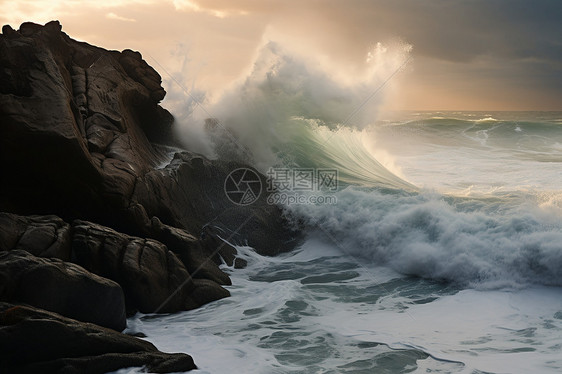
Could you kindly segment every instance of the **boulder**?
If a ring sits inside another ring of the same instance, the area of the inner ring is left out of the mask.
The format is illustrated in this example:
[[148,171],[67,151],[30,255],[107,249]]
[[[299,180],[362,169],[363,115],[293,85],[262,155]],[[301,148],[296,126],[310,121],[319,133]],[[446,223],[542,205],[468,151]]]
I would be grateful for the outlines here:
[[[72,261],[95,273],[118,282],[122,286],[129,309],[137,309],[143,313],[164,312],[175,312],[193,308],[203,305],[200,300],[206,303],[229,295],[228,291],[224,289],[211,279],[204,286],[206,290],[215,290],[207,293],[207,297],[203,299],[199,296],[193,299],[192,294],[197,291],[198,284],[194,283],[187,269],[174,253],[159,241],[125,235],[109,228],[89,222],[77,220],[73,222],[72,253]],[[228,281],[228,276],[221,272]]]
[[221,287],[217,287],[217,283],[211,280],[207,279],[195,279],[193,280],[195,287],[190,297],[188,306],[192,309],[194,309],[213,301],[228,297],[230,296],[229,291]]
[[89,323],[80,322],[57,314],[29,306],[0,303],[0,366],[8,373],[76,373],[101,374],[129,367],[145,367],[151,372],[159,373],[182,372],[198,369],[189,355],[181,353],[172,354],[160,352],[149,342]]
[[[104,226],[86,221],[76,220],[70,225],[57,216],[23,216],[7,213],[0,213],[0,251],[24,250],[39,257],[56,258],[78,264],[90,272],[118,283],[124,292],[127,309],[131,312],[139,310],[144,313],[163,312],[175,312],[194,308],[202,305],[200,301],[208,302],[230,295],[221,285],[231,285],[230,277],[217,266],[222,262],[222,253],[231,254],[236,251],[226,243],[216,243],[219,238],[202,240],[195,238],[184,230],[165,225],[155,216],[152,220],[152,229],[163,242],[148,238],[142,238],[124,234]],[[206,290],[215,289],[204,298],[197,296],[194,302],[192,294],[198,286],[192,281],[192,277],[212,281],[204,284]],[[220,249],[213,253],[214,248]]]
[[[227,255],[227,265],[232,266],[234,261],[231,255],[236,253],[236,249],[231,246],[227,243],[215,237],[215,239],[198,239],[184,230],[163,224],[157,217],[152,217],[152,228],[154,237],[164,244],[177,255],[193,278],[202,279],[210,279],[221,285],[231,285],[231,279],[218,267],[222,262],[223,253]],[[212,240],[212,244],[207,242]]]
[[126,326],[125,304],[122,289],[118,284],[110,280],[91,273],[78,265],[55,259],[38,258],[23,250],[0,251],[0,301],[24,303],[82,321],[93,323],[119,331],[123,330]]
[[70,261],[71,244],[70,225],[58,217],[54,216],[21,216],[4,212],[0,212],[0,251],[19,249],[25,250],[36,256],[52,258],[58,258],[65,261]]

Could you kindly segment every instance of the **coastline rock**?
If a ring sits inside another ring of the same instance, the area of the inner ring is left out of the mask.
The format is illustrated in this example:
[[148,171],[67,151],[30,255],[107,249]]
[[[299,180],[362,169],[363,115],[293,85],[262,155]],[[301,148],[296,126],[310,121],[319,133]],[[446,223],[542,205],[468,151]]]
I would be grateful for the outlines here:
[[[0,185],[0,212],[0,238],[0,300],[28,304],[72,318],[119,330],[124,329],[126,307],[147,312],[174,312],[193,308],[230,295],[221,285],[231,285],[230,277],[218,268],[224,261],[228,266],[243,267],[244,262],[229,243],[253,246],[261,254],[272,255],[292,249],[298,236],[278,207],[267,204],[265,193],[251,205],[239,206],[229,200],[224,189],[226,177],[235,169],[248,166],[229,160],[213,160],[185,151],[179,152],[172,132],[173,116],[159,105],[165,95],[160,75],[144,61],[141,54],[130,50],[110,51],[71,39],[56,20],[43,26],[26,21],[17,31],[5,25],[0,36],[0,161],[3,181]],[[5,312],[0,316],[0,364],[17,372],[106,372],[127,366],[146,365],[152,371],[182,371],[195,366],[188,355],[163,355],[147,342],[121,342],[122,335],[30,307],[10,308],[2,303]],[[264,187],[266,178],[260,175]]]
[[[91,222],[76,220],[70,225],[57,216],[22,216],[6,213],[0,213],[0,251],[24,250],[39,257],[56,258],[77,264],[93,274],[115,281],[121,286],[124,294],[127,310],[132,311],[138,310],[144,313],[162,312],[168,313],[191,309],[202,305],[198,300],[214,301],[230,294],[219,285],[231,285],[230,278],[216,265],[221,263],[220,258],[210,259],[213,254],[203,248],[201,242],[183,230],[164,225],[157,218],[153,216],[154,227],[159,227],[160,237],[166,240],[168,246],[156,240],[130,236]],[[206,279],[213,282],[203,284],[209,294],[204,298],[197,296],[192,298],[192,292],[200,295],[190,273],[198,279]],[[57,310],[61,314],[68,316],[65,311]]]
[[110,51],[73,40],[61,30],[60,23],[53,21],[44,26],[28,23],[22,24],[18,32],[6,26],[6,33],[0,35],[0,162],[3,166],[6,183],[0,184],[0,210],[21,214],[55,214],[68,222],[78,219],[86,219],[131,235],[149,238],[158,235],[151,231],[151,218],[157,216],[164,224],[185,230],[197,238],[205,226],[216,226],[230,243],[250,245],[262,254],[273,255],[294,248],[298,234],[287,221],[278,207],[267,204],[265,193],[250,206],[239,206],[228,200],[224,190],[225,180],[231,171],[246,165],[232,161],[210,160],[189,152],[177,153],[170,162],[170,149],[160,144],[176,144],[171,132],[173,116],[158,105],[165,93],[161,85],[161,76],[142,59],[140,53],[127,50],[122,52]]
[[195,287],[190,297],[189,309],[194,309],[213,301],[228,297],[230,296],[230,292],[222,287],[217,287],[215,282],[211,280],[207,279],[195,279],[193,280]]
[[[134,193],[137,201],[141,202],[149,217],[156,216],[165,224],[186,229],[189,233],[200,233],[207,227],[223,233],[222,238],[237,245],[248,245],[254,248],[259,254],[271,256],[291,250],[299,242],[300,234],[288,221],[279,207],[267,203],[267,193],[262,193],[256,201],[249,205],[241,206],[230,201],[225,191],[225,181],[230,173],[236,169],[249,167],[234,161],[209,160],[202,156],[188,152],[178,152],[165,168],[151,171],[138,181]],[[263,190],[267,184],[266,177],[254,170],[260,178]],[[166,204],[171,200],[174,204]]]
[[0,280],[1,278],[0,300],[5,301],[23,303],[54,312],[82,321],[93,323],[119,331],[123,330],[126,326],[125,305],[123,293],[120,286],[114,282],[91,273],[76,264],[69,263],[56,259],[38,258],[23,250],[0,251]]
[[[223,254],[229,255],[233,250],[235,254],[237,250],[224,241],[217,243],[220,239],[198,239],[184,230],[163,224],[157,217],[152,217],[152,223],[153,235],[175,253],[182,262],[193,278],[204,279],[210,279],[221,285],[231,285],[231,279],[217,266],[222,263]],[[224,260],[228,266],[233,266],[233,261]],[[208,240],[214,240],[209,246]]]
[[159,310],[163,312],[176,312],[184,309],[184,305],[189,294],[194,288],[191,278],[179,260],[162,244],[154,240],[131,237],[108,228],[88,222],[78,220],[73,222],[73,248],[72,261],[94,273],[113,280],[122,286],[129,309],[135,308],[144,313],[151,313]]
[[[199,295],[198,284],[193,281],[188,271],[175,254],[159,241],[129,236],[90,222],[75,220],[73,224],[72,261],[92,272],[101,276],[114,280],[122,286],[129,309],[135,308],[144,313],[151,313],[156,312],[167,313],[190,309],[204,305],[196,301],[202,298],[192,295]],[[211,280],[204,285],[209,294],[205,302],[213,301],[223,297],[229,296],[229,292]],[[221,273],[228,279],[227,274]]]
[[160,352],[149,342],[89,323],[79,322],[54,313],[27,306],[17,306],[6,303],[0,303],[0,365],[6,372],[29,373],[78,373],[101,374],[129,367],[139,367],[144,366],[151,372],[159,373],[182,372],[197,369],[191,356],[181,353],[171,354]]
[[135,79],[129,76],[119,61],[122,54],[116,51],[109,51],[73,40],[63,33],[59,22],[51,22],[44,26],[28,23],[22,24],[19,31],[0,36],[0,157],[4,170],[5,182],[0,187],[0,210],[23,214],[56,214],[68,221],[77,218],[85,218],[111,225],[121,225],[129,231],[147,232],[139,221],[148,222],[130,199],[137,178],[162,162],[161,155],[153,151],[148,135],[157,134],[160,141],[169,136],[173,117],[157,104],[164,90],[159,86],[159,75],[142,60],[131,59],[128,70],[137,65]]
[[25,250],[38,257],[53,258],[57,258],[66,261],[70,261],[71,243],[70,225],[58,217],[54,216],[20,216],[8,213],[0,212],[0,251],[5,251],[15,249],[20,249]]

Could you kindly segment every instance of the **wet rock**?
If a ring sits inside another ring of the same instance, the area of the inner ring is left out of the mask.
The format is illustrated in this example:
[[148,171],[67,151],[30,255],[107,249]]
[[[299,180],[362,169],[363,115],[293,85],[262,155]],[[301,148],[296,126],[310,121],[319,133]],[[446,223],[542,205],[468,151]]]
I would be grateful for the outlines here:
[[0,251],[0,280],[1,278],[0,300],[12,302],[24,303],[82,321],[93,323],[119,331],[123,330],[126,326],[125,307],[123,292],[118,284],[110,280],[91,273],[78,265],[55,259],[38,258],[23,250]]
[[194,308],[201,306],[213,301],[228,297],[230,296],[230,292],[222,287],[218,287],[216,283],[210,280],[206,279],[195,279],[193,280],[195,288],[190,297],[191,302],[191,306]]
[[70,225],[58,217],[54,216],[22,216],[0,212],[0,251],[19,249],[25,250],[36,256],[42,257],[57,258],[67,261],[70,260],[71,244]]
[[122,286],[130,308],[135,308],[144,313],[158,312],[175,312],[185,309],[186,300],[194,287],[190,275],[178,258],[162,244],[154,240],[128,236],[103,226],[84,221],[76,220],[73,224],[73,256],[72,260],[90,271],[118,282]]
[[151,372],[159,373],[182,372],[197,369],[190,355],[179,353],[172,354],[160,352],[149,342],[89,323],[80,322],[57,314],[29,306],[0,303],[0,363],[6,372],[15,373],[81,373],[100,374],[115,371],[123,368],[144,366]]
[[225,242],[220,243],[214,242],[210,244],[204,240],[198,239],[184,230],[179,229],[162,223],[157,217],[153,217],[152,222],[153,236],[163,243],[165,243],[169,249],[175,253],[185,266],[193,278],[214,280],[217,284],[227,285],[231,285],[231,279],[217,266],[222,263],[219,254],[224,247],[228,247],[235,251],[237,251]]
[[[162,312],[175,312],[201,306],[201,299],[206,303],[230,295],[213,279],[208,281],[212,283],[201,284],[207,290],[211,290],[204,299],[200,297],[201,291],[197,290],[200,284],[194,282],[187,269],[177,256],[162,243],[152,239],[144,239],[123,234],[106,227],[85,221],[75,220],[73,224],[73,234],[72,245],[73,251],[72,260],[92,272],[113,280],[119,283],[123,288],[129,309],[137,309],[143,313]],[[224,276],[230,283],[228,276],[221,272]]]
[[[223,240],[238,245],[249,245],[262,255],[274,255],[291,250],[301,240],[300,232],[292,226],[279,207],[267,203],[267,195],[265,191],[266,177],[256,172],[260,178],[264,191],[254,203],[245,206],[237,205],[230,200],[225,192],[225,180],[232,171],[247,166],[231,161],[209,160],[199,155],[187,152],[175,153],[173,160],[163,169],[151,171],[138,181],[135,188],[135,199],[141,201],[149,216],[157,216],[167,225],[179,227],[198,235],[208,226],[216,233],[220,232]],[[171,200],[174,204],[166,204]]]

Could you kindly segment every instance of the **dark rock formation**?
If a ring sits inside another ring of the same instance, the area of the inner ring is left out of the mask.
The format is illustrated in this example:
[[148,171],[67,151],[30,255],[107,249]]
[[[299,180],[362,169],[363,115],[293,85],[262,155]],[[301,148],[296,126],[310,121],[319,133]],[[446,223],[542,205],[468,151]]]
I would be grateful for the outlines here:
[[[266,255],[274,255],[291,249],[295,246],[298,235],[290,226],[279,208],[268,204],[266,193],[262,193],[254,203],[243,206],[235,204],[229,200],[225,192],[225,180],[233,170],[248,167],[235,161],[211,161],[201,156],[187,152],[175,153],[173,160],[165,168],[147,173],[143,179],[138,181],[135,190],[135,195],[150,216],[157,216],[163,222],[169,225],[184,228],[193,233],[200,233],[204,227],[210,227],[222,233],[222,238],[239,245],[247,244],[255,248],[258,253]],[[260,174],[262,189],[267,185],[265,177]],[[166,203],[173,200],[173,204]]]
[[188,152],[178,153],[165,169],[158,167],[169,161],[165,149],[153,142],[171,142],[171,115],[157,104],[165,94],[160,84],[161,78],[142,58],[139,53],[128,50],[121,52],[109,51],[73,40],[63,33],[59,22],[49,22],[45,27],[25,22],[18,32],[5,27],[6,33],[0,35],[0,157],[5,183],[0,184],[0,210],[23,214],[56,214],[68,222],[77,219],[87,219],[135,236],[153,237],[151,218],[156,216],[165,224],[183,229],[198,237],[203,227],[207,225],[219,227],[225,238],[235,243],[248,243],[261,253],[274,254],[292,248],[294,235],[278,208],[267,204],[265,194],[252,205],[243,207],[233,204],[224,194],[224,181],[230,172],[245,165],[226,161],[211,161]]
[[93,323],[120,331],[126,327],[125,306],[123,292],[117,283],[88,272],[78,265],[61,261],[57,259],[45,259],[36,257],[22,250],[0,252],[0,300],[24,303],[61,314],[79,320]]
[[129,306],[145,313],[158,311],[163,312],[175,312],[185,309],[186,300],[194,287],[191,278],[182,263],[161,243],[154,240],[128,236],[102,226],[83,221],[74,221],[73,254],[72,260],[90,271],[118,282],[122,287],[126,296]]
[[[98,218],[106,223],[120,223],[130,230],[145,231],[143,225],[149,221],[140,207],[131,198],[137,178],[164,160],[154,151],[147,135],[158,134],[160,139],[168,135],[173,117],[157,104],[164,94],[158,74],[135,53],[110,51],[72,40],[62,32],[59,22],[51,22],[43,27],[28,23],[22,25],[19,32],[12,32],[0,36],[0,158],[7,183],[2,183],[0,203],[2,210],[24,213],[54,213],[68,220],[79,217]],[[134,77],[129,76],[127,71],[134,72]]]
[[204,239],[197,239],[186,231],[178,228],[163,224],[157,217],[153,217],[152,222],[153,236],[161,242],[166,244],[180,259],[194,278],[200,278],[213,280],[219,284],[226,285],[232,284],[229,277],[217,267],[224,261],[229,266],[235,266],[244,263],[236,257],[237,252],[235,248],[219,238],[215,232],[209,227],[204,228],[201,235]]
[[55,216],[20,216],[13,214],[0,212],[0,251],[16,249],[23,249],[39,257],[56,258],[66,261],[70,261],[71,245],[70,225],[65,222],[61,219]]
[[[211,248],[219,248],[221,252],[234,257],[235,249],[209,234],[207,241],[198,240],[183,230],[164,225],[157,218],[153,218],[154,229],[173,251],[157,240],[130,236],[91,222],[76,220],[70,225],[55,216],[22,216],[6,213],[0,213],[0,251],[24,250],[41,257],[56,258],[80,265],[87,271],[116,282],[122,287],[128,310],[146,313],[160,312],[165,313],[191,309],[201,306],[205,303],[229,296],[229,292],[218,285],[231,285],[229,277],[216,266],[222,262],[218,255],[213,255]],[[12,280],[11,272],[16,270],[9,257],[5,254],[6,263],[0,263],[0,275]],[[64,310],[51,308],[27,298],[26,303],[81,320],[80,315],[69,315]],[[26,253],[27,262],[18,261],[23,269],[30,263],[46,263]],[[61,304],[68,295],[60,292],[55,299]],[[209,282],[193,282],[190,273],[199,279],[205,279]],[[3,297],[0,293],[0,300],[25,300]],[[205,292],[196,289],[200,283]],[[66,263],[54,262],[60,265],[66,266]],[[211,240],[211,246],[206,242]]]
[[[176,312],[182,310],[192,309],[210,301],[229,296],[229,292],[212,280],[205,284],[208,296],[205,301],[201,303],[200,293],[183,263],[163,244],[155,240],[128,236],[105,227],[88,222],[76,220],[73,225],[72,261],[94,273],[118,282],[122,286],[129,308],[135,308],[144,313],[159,312]],[[229,281],[228,277],[215,265],[212,269]],[[190,296],[197,291],[195,298]]]
[[92,324],[80,322],[49,312],[27,306],[16,306],[6,303],[0,303],[0,367],[7,373],[80,373],[101,374],[125,368],[146,366],[149,371],[159,373],[182,372],[197,369],[190,355],[181,353],[171,354],[159,352],[151,343]]

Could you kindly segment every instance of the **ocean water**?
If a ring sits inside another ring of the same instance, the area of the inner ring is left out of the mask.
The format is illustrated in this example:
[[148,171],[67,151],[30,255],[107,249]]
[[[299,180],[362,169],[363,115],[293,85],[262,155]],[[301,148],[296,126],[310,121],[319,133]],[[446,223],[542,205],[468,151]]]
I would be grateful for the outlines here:
[[239,256],[249,261],[247,269],[222,268],[232,276],[231,297],[188,312],[171,315],[137,315],[128,320],[128,332],[143,332],[160,350],[190,353],[203,373],[562,373],[562,156],[562,113],[486,112],[405,112],[382,115],[373,124],[359,128],[324,126],[319,120],[293,116],[282,124],[294,133],[275,149],[280,165],[318,168],[329,167],[340,170],[336,204],[296,204],[286,208],[304,218],[308,232],[307,240],[295,251],[273,258],[258,256],[250,247],[238,246]]
[[[411,45],[376,45],[366,60],[365,69],[348,71],[291,51],[285,46],[269,42],[259,51],[248,75],[227,88],[221,96],[194,104],[194,98],[169,104],[182,127],[180,133],[191,147],[213,157],[239,158],[266,173],[270,167],[287,168],[336,169],[338,189],[301,192],[337,198],[337,203],[292,204],[284,207],[304,224],[308,237],[298,249],[274,258],[258,256],[251,248],[238,245],[239,256],[248,261],[247,269],[222,268],[232,276],[231,296],[193,311],[167,315],[137,315],[128,320],[128,332],[141,332],[162,351],[190,353],[203,373],[562,373],[562,112],[384,112],[397,85],[408,88],[402,72],[409,69]],[[209,116],[218,125],[211,129],[202,126]],[[178,95],[173,86],[166,88],[172,98]]]

